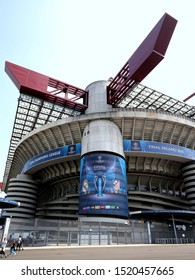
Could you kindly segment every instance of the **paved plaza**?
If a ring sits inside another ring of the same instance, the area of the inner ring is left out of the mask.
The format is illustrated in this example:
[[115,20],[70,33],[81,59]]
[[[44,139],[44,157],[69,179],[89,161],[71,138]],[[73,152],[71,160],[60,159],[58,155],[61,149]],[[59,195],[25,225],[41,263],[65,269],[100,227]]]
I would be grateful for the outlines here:
[[60,246],[34,247],[27,247],[22,251],[16,252],[16,255],[12,255],[4,259],[0,259],[1,260],[195,260],[195,244],[168,244],[164,245],[127,245],[119,246],[121,245],[113,246]]

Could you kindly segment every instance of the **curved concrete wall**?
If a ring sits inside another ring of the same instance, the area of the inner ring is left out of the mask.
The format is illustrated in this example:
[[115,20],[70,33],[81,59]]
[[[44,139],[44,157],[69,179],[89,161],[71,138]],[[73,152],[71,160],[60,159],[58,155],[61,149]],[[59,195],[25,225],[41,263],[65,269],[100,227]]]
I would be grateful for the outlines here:
[[123,146],[123,141],[122,136],[120,130],[116,124],[108,120],[95,120],[97,121],[92,121],[85,127],[83,135],[82,142],[81,155],[92,152],[101,151],[110,152],[118,154],[124,157]]
[[195,210],[195,162],[192,162],[182,168],[182,173],[183,177],[184,187],[186,195],[187,198],[189,202],[189,206],[190,210]]
[[109,81],[96,81],[87,86],[86,90],[88,91],[88,97],[89,95],[88,102],[88,109],[86,110],[86,114],[93,113],[101,112],[105,112],[109,110],[109,108],[112,108],[112,105],[108,105],[107,102],[107,86],[109,83]]
[[33,180],[31,176],[22,174],[20,174],[15,178],[11,179],[8,187],[7,198],[11,200],[16,200],[14,201],[20,202],[20,207],[14,208],[6,211],[6,215],[4,216],[13,217],[34,218],[36,209],[37,199],[37,187],[38,189],[37,183]]

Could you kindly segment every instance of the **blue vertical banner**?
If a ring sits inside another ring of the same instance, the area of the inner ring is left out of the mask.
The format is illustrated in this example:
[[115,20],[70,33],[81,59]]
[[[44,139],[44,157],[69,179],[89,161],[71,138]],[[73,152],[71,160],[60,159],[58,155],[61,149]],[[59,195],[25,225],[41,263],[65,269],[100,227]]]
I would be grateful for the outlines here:
[[79,210],[79,214],[90,215],[106,215],[119,216],[128,217],[128,206],[126,176],[126,165],[125,160],[121,157],[113,154],[107,153],[91,153],[81,158],[80,169],[80,187]]

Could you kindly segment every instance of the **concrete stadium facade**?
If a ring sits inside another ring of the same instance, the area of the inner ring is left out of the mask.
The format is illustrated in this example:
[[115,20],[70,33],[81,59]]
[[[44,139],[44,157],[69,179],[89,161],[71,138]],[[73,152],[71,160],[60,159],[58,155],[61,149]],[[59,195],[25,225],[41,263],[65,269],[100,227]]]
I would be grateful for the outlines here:
[[[7,188],[7,198],[21,202],[21,207],[7,211],[8,215],[19,218],[31,218],[35,217],[61,219],[78,219],[79,213],[80,160],[83,153],[98,151],[113,152],[124,156],[126,163],[128,198],[128,212],[147,209],[154,210],[158,209],[195,210],[193,178],[193,170],[194,160],[186,153],[192,154],[194,150],[195,129],[194,121],[181,115],[172,114],[167,112],[132,108],[113,108],[105,102],[107,81],[97,81],[88,86],[89,99],[92,91],[93,108],[83,115],[62,119],[40,127],[27,134],[19,143],[15,152],[10,173],[11,178]],[[81,144],[80,152],[70,155],[53,158],[47,155],[58,151],[59,147]],[[149,143],[150,150],[124,150],[124,141],[138,141],[142,143]],[[91,137],[88,141],[84,141],[86,129]],[[42,159],[46,152],[46,160]],[[32,159],[37,160],[32,165]],[[95,93],[97,101],[95,101],[94,94]]]

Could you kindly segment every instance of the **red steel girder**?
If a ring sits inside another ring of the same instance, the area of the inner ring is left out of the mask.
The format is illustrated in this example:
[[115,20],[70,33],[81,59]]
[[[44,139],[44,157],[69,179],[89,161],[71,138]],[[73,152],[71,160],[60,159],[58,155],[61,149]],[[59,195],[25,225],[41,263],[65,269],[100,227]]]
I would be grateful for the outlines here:
[[136,83],[140,83],[160,62],[164,57],[176,25],[178,21],[169,15],[170,14],[165,13],[134,53],[116,76],[109,85],[107,89],[108,99],[108,104],[116,105]]
[[[84,90],[55,79],[39,73],[20,66],[6,61],[5,64],[5,71],[18,89],[20,93],[28,94],[56,104],[76,111],[83,112],[87,109],[87,94],[88,92]],[[82,99],[83,103],[76,102],[75,99]],[[76,97],[73,98],[68,98],[67,94],[70,94]],[[53,88],[53,91],[48,91],[48,87]],[[58,95],[63,92],[65,97],[60,96]]]
[[187,97],[182,101],[184,102],[188,101],[190,99],[195,96],[195,93],[193,93],[189,96]]

